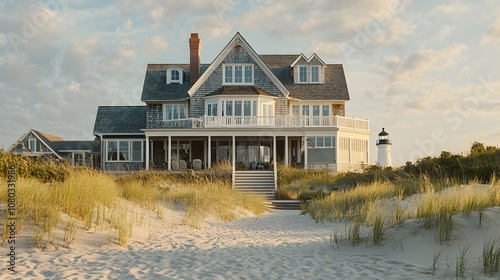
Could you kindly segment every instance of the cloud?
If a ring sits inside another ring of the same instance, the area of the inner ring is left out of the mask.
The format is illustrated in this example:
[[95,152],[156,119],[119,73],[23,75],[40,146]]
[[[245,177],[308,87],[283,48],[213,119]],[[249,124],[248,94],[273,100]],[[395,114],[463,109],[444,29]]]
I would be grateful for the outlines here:
[[132,21],[131,19],[127,20],[123,25],[123,26],[126,30],[130,30],[133,22]]
[[469,48],[465,45],[455,43],[441,49],[424,49],[418,50],[408,56],[403,58],[396,56],[386,57],[383,62],[382,69],[385,73],[387,73],[390,80],[395,84],[403,84],[410,81],[415,81],[420,79],[430,73],[441,71],[457,64],[463,58],[462,53]]
[[500,46],[500,17],[497,17],[495,21],[491,24],[489,26],[485,33],[483,35],[481,43],[484,44],[490,44],[498,46]]
[[471,11],[471,7],[465,4],[449,4],[447,5],[439,5],[434,8],[431,12],[431,14],[457,15],[462,15],[467,13]]
[[232,25],[227,21],[222,20],[214,15],[209,15],[207,16],[203,16],[198,18],[195,22],[193,26],[193,30],[197,30],[200,35],[201,33],[205,41],[208,41],[220,37],[224,36],[230,33],[232,29]]
[[90,64],[97,58],[95,55],[99,48],[98,45],[101,38],[101,34],[96,33],[90,35],[86,38],[82,38],[82,40],[76,40],[69,44],[65,53],[63,59],[61,66],[61,70],[64,75],[68,75],[74,78],[74,79],[83,80],[90,69],[89,68]]
[[145,46],[144,55],[147,57],[155,57],[165,52],[167,49],[168,44],[164,38],[160,36],[154,36],[145,41]]
[[121,72],[136,58],[135,47],[133,42],[129,40],[125,40],[121,42],[119,47],[112,52],[105,58],[103,59],[102,64],[104,74],[116,74]]

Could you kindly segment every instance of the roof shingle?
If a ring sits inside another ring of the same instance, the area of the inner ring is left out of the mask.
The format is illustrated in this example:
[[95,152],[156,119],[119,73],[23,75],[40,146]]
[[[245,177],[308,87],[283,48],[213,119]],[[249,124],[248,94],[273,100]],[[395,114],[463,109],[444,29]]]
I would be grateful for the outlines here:
[[146,128],[146,106],[99,106],[96,117],[93,134],[95,135],[102,134],[110,134],[119,133],[124,134],[128,133],[132,134],[143,133],[140,129]]

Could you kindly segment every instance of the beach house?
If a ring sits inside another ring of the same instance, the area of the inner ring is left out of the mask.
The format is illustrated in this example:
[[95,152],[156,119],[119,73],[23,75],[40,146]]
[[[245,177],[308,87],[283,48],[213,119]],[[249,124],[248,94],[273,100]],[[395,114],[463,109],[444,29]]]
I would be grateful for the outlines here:
[[350,98],[343,67],[339,64],[326,64],[316,53],[309,56],[302,54],[258,54],[240,33],[236,33],[209,65],[201,63],[201,40],[197,33],[193,33],[189,39],[189,64],[147,64],[141,100],[144,106],[99,106],[95,122],[94,134],[101,142],[101,168],[107,172],[147,169],[167,170],[208,169],[218,162],[226,161],[231,163],[235,174],[239,171],[276,171],[276,164],[291,165],[301,168],[317,168],[338,171],[358,170],[364,165],[369,163],[369,120],[346,117],[346,103]]

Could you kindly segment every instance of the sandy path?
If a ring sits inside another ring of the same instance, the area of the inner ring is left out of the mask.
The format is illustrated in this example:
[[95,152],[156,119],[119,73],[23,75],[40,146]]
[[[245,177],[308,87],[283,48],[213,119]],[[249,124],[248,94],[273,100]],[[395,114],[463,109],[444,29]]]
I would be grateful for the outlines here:
[[19,252],[18,267],[19,272],[8,277],[12,279],[40,278],[63,279],[242,279],[428,279],[433,277],[425,273],[428,269],[393,259],[390,252],[397,250],[389,245],[367,251],[364,244],[358,245],[359,249],[345,244],[338,249],[332,249],[330,245],[330,235],[333,226],[344,226],[339,224],[317,224],[308,216],[299,215],[299,211],[272,211],[258,218],[243,218],[232,223],[205,222],[201,230],[194,230],[181,226],[162,230],[152,242],[141,244],[136,242],[123,249],[109,246],[87,250],[78,250],[35,252],[31,250]]

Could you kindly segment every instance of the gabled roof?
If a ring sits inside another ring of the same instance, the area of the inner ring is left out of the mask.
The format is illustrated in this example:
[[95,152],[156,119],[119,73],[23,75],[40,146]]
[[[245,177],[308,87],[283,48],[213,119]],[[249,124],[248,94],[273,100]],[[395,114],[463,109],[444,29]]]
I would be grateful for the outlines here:
[[314,52],[308,60],[305,55],[302,52],[296,59],[290,66],[290,67],[294,67],[297,62],[300,61],[301,58],[305,60],[308,64],[315,58],[324,66],[326,66],[326,63],[317,56]]
[[31,129],[31,131],[44,145],[48,147],[50,151],[56,155],[60,160],[62,157],[57,151],[54,146],[52,141],[49,139],[55,139],[59,141],[64,141],[63,138],[44,133]]
[[259,56],[248,43],[238,31],[236,34],[221,52],[214,60],[193,86],[188,90],[188,94],[192,96],[222,62],[235,46],[239,45],[243,47],[251,57],[275,85],[283,94],[284,96],[288,96],[289,93],[287,89],[273,74],[267,65],[263,62]]
[[[189,97],[187,92],[191,88],[189,64],[148,64],[145,77],[141,99],[143,102],[166,101],[179,101],[184,100]],[[167,84],[166,79],[166,71],[172,67],[178,67],[183,70],[183,84]],[[205,72],[209,65],[207,64],[200,64],[200,75]]]
[[146,106],[99,106],[96,117],[93,134],[95,135],[110,134],[145,134],[140,130],[146,128]]
[[265,96],[276,97],[254,86],[222,86],[222,87],[215,91],[211,93],[206,95],[207,96],[229,95],[243,95],[247,96],[252,95],[260,95]]
[[292,68],[290,67],[297,59],[301,55],[260,55],[261,59],[266,63],[273,73],[282,83],[286,87],[290,93],[288,97],[303,100],[323,100],[346,101],[350,99],[346,81],[342,64],[327,64],[324,68],[324,84],[295,84],[293,78]]

